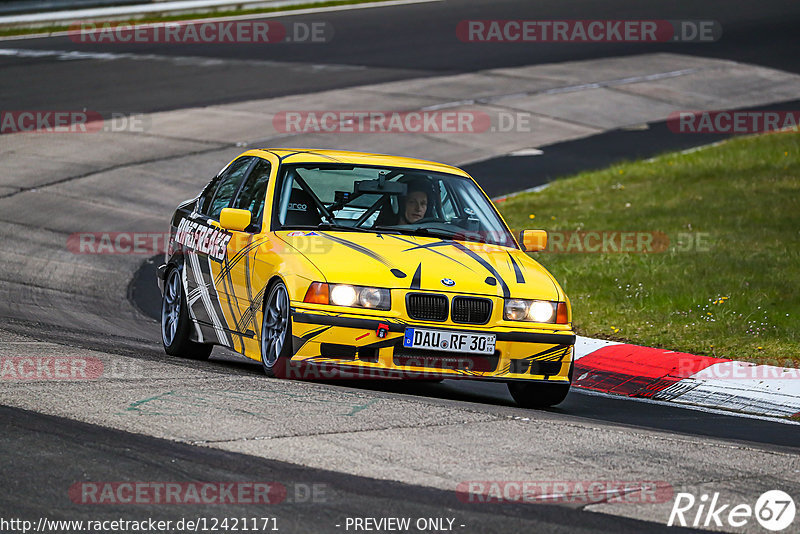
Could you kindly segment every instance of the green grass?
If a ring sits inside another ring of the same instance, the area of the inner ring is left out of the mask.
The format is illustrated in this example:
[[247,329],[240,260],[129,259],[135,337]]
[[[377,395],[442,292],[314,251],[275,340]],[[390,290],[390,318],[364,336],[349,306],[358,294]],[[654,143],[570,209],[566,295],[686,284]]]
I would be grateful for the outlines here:
[[[550,270],[562,285],[572,301],[575,327],[580,334],[693,353],[781,365],[800,366],[800,133],[778,133],[730,140],[722,144],[686,154],[667,154],[650,161],[630,162],[556,181],[541,192],[517,195],[497,205],[512,228],[542,228],[547,230],[656,231],[667,234],[671,242],[664,253],[533,253],[533,257]],[[701,247],[689,247],[701,235]]]
[[[186,20],[200,20],[206,18],[229,17],[236,16],[262,14],[284,11],[292,11],[304,9],[388,1],[390,0],[330,0],[317,2],[311,1],[301,4],[285,6],[250,9],[225,9],[224,6],[218,9],[210,9],[206,12],[200,13],[190,13],[161,16],[157,15],[144,17],[129,21],[112,21],[112,24],[142,24],[158,22],[168,22]],[[42,26],[0,28],[0,37],[4,37],[37,34],[48,34],[69,31],[73,25],[48,25]]]

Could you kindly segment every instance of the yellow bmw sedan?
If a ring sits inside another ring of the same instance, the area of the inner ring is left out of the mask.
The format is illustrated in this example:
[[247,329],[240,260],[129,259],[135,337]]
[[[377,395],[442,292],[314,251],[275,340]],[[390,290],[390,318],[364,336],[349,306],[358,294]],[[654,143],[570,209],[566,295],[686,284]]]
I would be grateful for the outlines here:
[[164,348],[167,354],[207,359],[213,345],[223,345],[261,363],[266,375],[293,378],[341,378],[468,379],[506,382],[515,401],[526,408],[560,404],[570,389],[574,340],[569,300],[553,276],[526,253],[544,249],[547,240],[544,231],[525,230],[516,239],[490,200],[466,172],[448,165],[407,158],[344,151],[266,148],[244,152],[218,173],[197,197],[181,204],[172,217],[170,243],[158,275],[163,297],[161,327]]

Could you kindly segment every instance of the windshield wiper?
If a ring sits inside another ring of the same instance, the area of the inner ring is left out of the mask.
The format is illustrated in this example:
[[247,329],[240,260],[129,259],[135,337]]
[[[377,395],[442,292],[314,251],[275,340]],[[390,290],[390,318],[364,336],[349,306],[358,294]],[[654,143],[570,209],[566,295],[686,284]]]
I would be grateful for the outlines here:
[[387,227],[408,235],[414,235],[436,237],[446,239],[465,241],[478,243],[491,244],[497,244],[489,240],[478,232],[469,232],[462,229],[455,230],[450,230],[439,228],[433,228],[421,227],[417,228]]
[[416,233],[424,235],[439,236],[449,237],[460,236],[464,235],[464,231],[451,231],[440,229],[433,229],[424,227],[420,227],[412,230],[415,234]]
[[378,231],[391,232],[405,234],[411,234],[415,231],[412,229],[393,226],[386,226],[378,225],[380,226],[375,226],[365,229],[369,231]]
[[363,231],[366,230],[362,228],[358,228],[351,226],[343,225],[338,223],[326,222],[322,222],[315,226],[318,229],[334,230],[353,231]]
[[394,232],[411,235],[420,235],[436,237],[452,238],[458,236],[463,236],[462,232],[455,231],[451,232],[446,230],[425,228],[424,227],[416,228],[407,228],[391,226],[376,226],[371,228],[371,230],[391,231]]
[[404,233],[403,229],[397,228],[393,226],[382,226],[378,225],[380,226],[375,226],[367,228],[361,227],[357,227],[361,230],[367,232],[387,233],[396,234],[400,234]]

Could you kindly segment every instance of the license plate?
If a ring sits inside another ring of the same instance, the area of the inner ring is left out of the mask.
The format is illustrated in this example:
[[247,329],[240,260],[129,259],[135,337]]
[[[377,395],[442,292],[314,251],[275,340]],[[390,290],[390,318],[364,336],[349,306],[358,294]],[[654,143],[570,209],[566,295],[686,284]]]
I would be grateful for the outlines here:
[[483,334],[464,332],[445,331],[414,328],[406,328],[403,343],[406,348],[421,348],[446,352],[493,355],[495,351],[496,334]]

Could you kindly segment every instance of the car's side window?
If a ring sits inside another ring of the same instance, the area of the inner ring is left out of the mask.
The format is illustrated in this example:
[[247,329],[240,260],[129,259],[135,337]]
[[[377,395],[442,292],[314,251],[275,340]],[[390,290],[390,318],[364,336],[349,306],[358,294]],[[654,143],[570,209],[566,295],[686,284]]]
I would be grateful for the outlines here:
[[247,173],[247,170],[252,162],[253,157],[244,157],[236,160],[228,167],[220,178],[213,197],[207,209],[203,210],[210,218],[217,220],[223,208],[229,207],[230,203]]
[[252,215],[252,229],[256,230],[260,227],[263,215],[266,192],[269,181],[271,166],[269,162],[261,159],[258,159],[234,202],[232,207],[250,211]]

